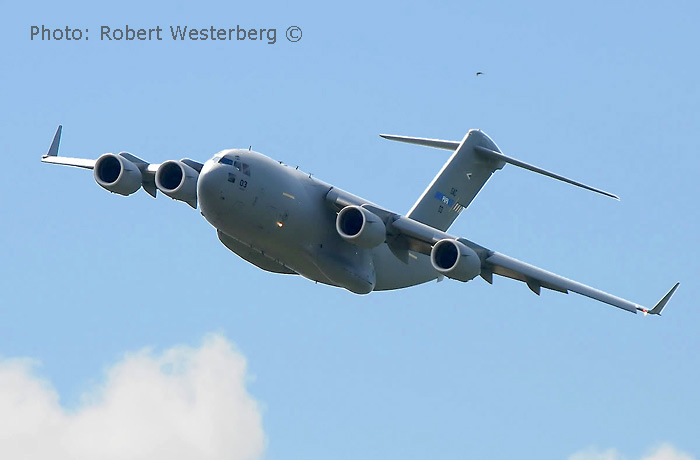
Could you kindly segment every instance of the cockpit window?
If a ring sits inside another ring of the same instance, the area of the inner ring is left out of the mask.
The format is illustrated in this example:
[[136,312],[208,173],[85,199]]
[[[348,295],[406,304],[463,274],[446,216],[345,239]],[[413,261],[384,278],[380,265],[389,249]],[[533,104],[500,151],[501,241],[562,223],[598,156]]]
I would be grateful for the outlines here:
[[236,160],[235,162],[234,160],[233,166],[244,174],[248,176],[250,176],[250,169],[248,164],[240,162],[241,161]]
[[224,164],[232,166],[243,174],[247,176],[251,176],[249,165],[240,161],[240,157],[236,155],[234,159],[227,156],[221,157],[218,161],[219,164]]

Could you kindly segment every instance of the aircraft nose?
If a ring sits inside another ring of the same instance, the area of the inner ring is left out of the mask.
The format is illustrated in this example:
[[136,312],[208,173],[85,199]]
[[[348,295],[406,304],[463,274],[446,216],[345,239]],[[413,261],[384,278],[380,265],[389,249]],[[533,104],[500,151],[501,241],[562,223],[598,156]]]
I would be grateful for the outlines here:
[[222,183],[223,185],[222,174],[226,174],[214,161],[210,160],[205,163],[198,178],[197,185],[197,195],[201,211],[205,218],[213,224],[212,219],[216,219],[217,204],[221,199],[223,192]]

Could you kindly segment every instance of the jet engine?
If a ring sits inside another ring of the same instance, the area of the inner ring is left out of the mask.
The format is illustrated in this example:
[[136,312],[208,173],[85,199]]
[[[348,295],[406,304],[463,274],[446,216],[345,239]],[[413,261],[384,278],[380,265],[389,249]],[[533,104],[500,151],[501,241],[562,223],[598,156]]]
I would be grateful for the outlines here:
[[102,187],[111,192],[126,196],[135,192],[141,187],[143,179],[140,169],[133,163],[122,156],[111,153],[105,153],[97,159],[93,170],[95,181]]
[[481,273],[481,261],[475,251],[456,240],[450,239],[444,239],[437,242],[433,247],[431,253],[431,263],[436,270],[447,277],[465,282],[472,279]]
[[343,239],[352,244],[365,248],[373,248],[383,243],[386,238],[386,227],[382,220],[375,214],[362,207],[353,205],[343,208],[339,213],[336,220],[336,230]]
[[194,169],[181,161],[175,161],[172,160],[162,163],[158,168],[155,175],[155,183],[158,189],[171,198],[188,203],[192,208],[197,208],[197,182],[199,173]]

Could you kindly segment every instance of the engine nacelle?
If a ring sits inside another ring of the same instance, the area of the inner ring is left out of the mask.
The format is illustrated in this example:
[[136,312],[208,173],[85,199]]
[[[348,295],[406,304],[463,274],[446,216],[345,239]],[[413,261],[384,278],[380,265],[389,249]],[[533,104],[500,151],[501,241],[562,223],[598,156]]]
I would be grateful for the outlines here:
[[340,236],[345,240],[355,245],[365,248],[373,248],[385,242],[386,236],[386,227],[383,221],[375,214],[362,207],[353,205],[345,207],[338,214],[336,221],[336,229]]
[[95,181],[102,187],[111,192],[126,196],[135,192],[141,187],[143,179],[140,169],[133,163],[120,155],[109,153],[105,153],[97,159],[93,171]]
[[448,239],[443,239],[435,244],[431,252],[431,263],[436,270],[447,277],[465,282],[470,280],[481,274],[481,261],[475,251],[456,240]]
[[155,183],[158,189],[171,198],[188,203],[192,208],[197,208],[197,182],[199,173],[194,169],[183,162],[170,160],[163,163],[158,167],[155,176]]

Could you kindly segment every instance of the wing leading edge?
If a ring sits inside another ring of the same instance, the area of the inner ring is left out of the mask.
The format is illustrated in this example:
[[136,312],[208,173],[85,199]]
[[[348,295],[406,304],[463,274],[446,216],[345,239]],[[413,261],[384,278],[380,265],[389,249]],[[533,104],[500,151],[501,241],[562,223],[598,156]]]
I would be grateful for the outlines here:
[[[409,218],[393,214],[388,229],[390,236],[388,243],[390,247],[397,241],[403,241],[404,248],[429,255],[434,244],[443,239],[454,239],[466,245],[476,252],[481,261],[481,275],[487,282],[492,283],[494,274],[525,282],[534,293],[539,295],[542,288],[548,289],[564,293],[573,292],[608,304],[633,313],[641,312],[645,314],[660,315],[662,311],[680,284],[675,284],[667,294],[651,309],[608,293],[550,272],[486,248],[463,238],[458,238]],[[391,248],[393,252],[401,259],[399,248]]]
[[[42,162],[46,163],[70,166],[94,170],[98,160],[94,159],[89,159],[65,157],[58,156],[62,131],[62,125],[59,125],[53,139],[48,152],[42,156]],[[142,187],[147,193],[155,198],[157,193],[157,188],[155,182],[155,176],[160,164],[150,163],[134,155],[127,152],[121,152],[117,155],[131,162],[141,172],[142,178]],[[204,165],[191,159],[184,158],[179,161],[194,169],[199,173]]]
[[532,291],[538,295],[540,294],[540,287],[565,293],[570,291],[611,305],[633,313],[642,312],[646,314],[660,315],[666,304],[678,287],[679,283],[675,284],[667,294],[653,308],[649,309],[638,304],[547,271],[496,252],[492,254],[482,261],[482,277],[491,283],[491,273],[525,282]]
[[491,285],[493,281],[493,274],[524,282],[530,290],[539,295],[542,288],[564,293],[573,292],[602,302],[632,313],[641,312],[645,314],[659,315],[681,283],[676,283],[668,292],[653,308],[649,308],[526,263],[484,247],[464,238],[458,238],[445,232],[408,217],[397,214],[382,208],[359,197],[333,187],[327,194],[326,199],[330,207],[337,211],[348,205],[362,206],[376,214],[385,222],[387,229],[387,243],[393,254],[399,259],[407,263],[410,251],[430,255],[434,245],[444,239],[456,240],[472,249],[481,261],[481,277]]

